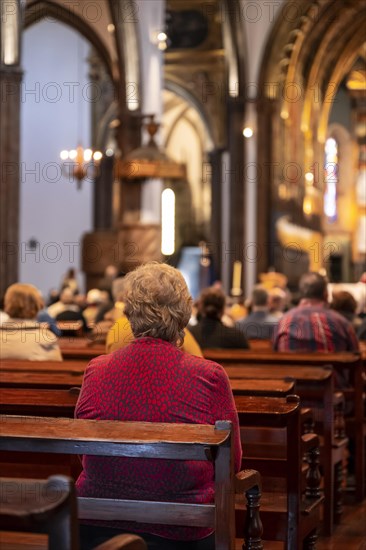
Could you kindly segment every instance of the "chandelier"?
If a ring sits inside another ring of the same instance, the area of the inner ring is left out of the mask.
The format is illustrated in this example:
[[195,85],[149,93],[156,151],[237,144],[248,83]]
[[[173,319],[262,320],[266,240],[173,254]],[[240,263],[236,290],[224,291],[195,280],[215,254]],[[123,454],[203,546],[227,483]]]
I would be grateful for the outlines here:
[[[101,151],[90,148],[83,149],[81,137],[83,128],[83,105],[78,97],[79,101],[77,112],[77,147],[69,150],[64,149],[60,153],[60,158],[62,162],[61,167],[61,171],[70,183],[76,181],[77,189],[81,189],[82,181],[87,178],[90,181],[94,180],[99,174],[99,166],[103,156]],[[76,63],[77,79],[77,83],[82,83],[83,68],[82,65],[83,56],[82,39],[78,36],[77,45],[77,59]],[[84,95],[82,100],[85,100]]]
[[102,151],[94,151],[90,148],[85,149],[79,144],[76,149],[66,150],[61,151],[60,157],[63,162],[62,166],[62,170],[65,177],[72,181],[76,180],[77,188],[81,189],[83,179],[94,180],[97,175],[98,175],[100,162],[103,156]]

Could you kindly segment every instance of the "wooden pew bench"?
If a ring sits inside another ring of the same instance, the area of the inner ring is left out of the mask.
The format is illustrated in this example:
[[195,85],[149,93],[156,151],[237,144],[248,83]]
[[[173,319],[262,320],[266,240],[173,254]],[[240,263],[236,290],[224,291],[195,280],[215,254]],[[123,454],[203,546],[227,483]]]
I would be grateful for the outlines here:
[[[0,371],[0,394],[3,388],[9,388],[30,389],[34,388],[54,390],[59,389],[68,389],[82,386],[83,374],[71,373],[63,373],[50,371],[46,372],[20,372]],[[294,379],[281,380],[277,379],[271,379],[265,380],[259,385],[257,379],[245,379],[232,382],[232,392],[244,395],[250,395],[285,396],[293,392],[294,386]]]
[[97,343],[90,339],[86,338],[79,338],[61,337],[59,340],[60,349],[64,360],[74,359],[83,360],[89,360],[100,355],[104,355],[106,352],[104,344]]
[[261,549],[261,526],[257,511],[260,492],[260,483],[259,474],[252,470],[233,476],[233,450],[231,442],[231,424],[225,421],[217,422],[215,426],[184,424],[165,424],[134,422],[122,422],[7,416],[3,414],[0,418],[0,450],[16,453],[29,452],[61,453],[69,455],[89,454],[96,456],[113,456],[179,460],[192,460],[213,461],[215,476],[215,501],[211,504],[185,504],[168,502],[102,499],[94,498],[78,498],[79,519],[121,520],[151,523],[212,527],[215,531],[215,550],[232,550],[235,535],[234,498],[235,491],[246,494],[248,509],[244,531],[245,547]]
[[345,390],[341,387],[345,397],[346,421],[346,436],[354,439],[355,475],[355,496],[358,501],[362,501],[366,494],[366,422],[365,399],[366,390],[365,386],[366,368],[366,361],[360,353],[346,352],[329,353],[325,352],[302,353],[298,352],[283,352],[250,350],[208,349],[203,351],[205,357],[226,366],[235,366],[240,367],[246,364],[253,366],[261,364],[269,367],[275,365],[277,370],[277,365],[288,365],[301,367],[308,366],[331,366],[348,381],[349,388]]
[[16,360],[11,360],[7,359],[0,362],[0,372],[6,372],[19,373],[23,372],[32,373],[40,373],[44,372],[49,373],[57,373],[83,375],[88,364],[87,360],[50,361],[38,361]]
[[[261,472],[262,482],[261,517],[263,524],[263,540],[284,540],[286,550],[314,548],[321,519],[321,504],[323,500],[319,489],[320,477],[318,469],[318,438],[315,434],[302,435],[300,420],[300,400],[296,395],[285,398],[268,398],[236,396],[235,400],[239,417],[243,451],[243,467],[250,467],[255,463]],[[236,515],[239,526],[242,522],[242,506],[239,499],[237,503]],[[310,466],[304,465],[303,460],[304,453],[308,456]],[[305,483],[303,478],[306,473],[308,478]]]
[[243,364],[242,366],[232,366],[225,369],[232,381],[237,378],[242,379],[255,377],[264,381],[268,376],[282,378],[286,376],[296,379],[295,392],[301,397],[301,405],[312,409],[314,421],[314,430],[320,436],[321,446],[321,461],[324,477],[324,532],[330,535],[333,531],[335,522],[339,522],[342,514],[342,491],[343,461],[348,440],[340,430],[336,430],[336,422],[339,423],[341,416],[339,410],[334,408],[338,406],[340,397],[335,398],[333,377],[331,368],[310,367],[295,367],[279,365],[273,366]]
[[[73,481],[69,478],[62,476],[54,476],[45,481],[10,478],[0,478],[0,545],[3,550],[79,550],[79,541],[76,494]],[[147,550],[146,544],[139,536],[124,534],[118,535],[98,546],[95,550]],[[41,535],[37,535],[33,533],[46,533]]]
[[292,378],[280,379],[265,379],[258,382],[258,378],[243,378],[241,379],[231,379],[230,382],[231,388],[234,395],[260,396],[275,397],[283,397],[294,393],[295,382]]
[[51,389],[7,388],[0,389],[0,414],[31,416],[41,416],[58,417],[73,418],[76,404],[79,394],[79,388],[75,388],[70,390],[60,389],[55,390]]
[[47,372],[7,372],[0,371],[0,393],[3,388],[26,388],[55,389],[69,389],[75,387],[81,387],[83,378],[82,374],[73,373]]

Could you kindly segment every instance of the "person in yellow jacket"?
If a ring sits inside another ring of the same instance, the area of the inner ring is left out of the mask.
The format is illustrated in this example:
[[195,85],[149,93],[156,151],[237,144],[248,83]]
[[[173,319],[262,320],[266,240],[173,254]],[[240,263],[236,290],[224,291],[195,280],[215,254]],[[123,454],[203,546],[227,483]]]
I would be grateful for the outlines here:
[[[106,340],[106,353],[110,353],[126,346],[134,340],[134,336],[129,322],[124,313],[113,325],[108,332]],[[203,355],[200,347],[190,332],[186,329],[184,329],[185,334],[182,349],[183,350],[195,356],[202,357]]]

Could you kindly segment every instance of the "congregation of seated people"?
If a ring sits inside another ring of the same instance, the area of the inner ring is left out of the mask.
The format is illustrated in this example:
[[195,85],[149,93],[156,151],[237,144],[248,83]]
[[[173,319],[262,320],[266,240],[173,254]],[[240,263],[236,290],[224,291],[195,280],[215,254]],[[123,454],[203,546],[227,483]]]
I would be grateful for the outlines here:
[[[255,285],[245,305],[229,299],[219,284],[203,289],[192,312],[193,302],[182,274],[176,268],[154,262],[141,266],[127,274],[110,269],[97,289],[92,289],[84,298],[75,285],[75,277],[66,278],[59,293],[46,310],[39,290],[30,284],[11,284],[4,297],[4,307],[0,317],[1,359],[17,359],[62,361],[58,338],[62,334],[56,323],[61,320],[82,321],[84,335],[88,334],[106,345],[106,354],[92,360],[86,369],[74,417],[85,419],[210,424],[222,419],[222,410],[233,425],[235,471],[240,470],[242,454],[238,416],[228,376],[221,364],[204,359],[204,350],[214,348],[248,350],[253,340],[270,340],[274,351],[309,352],[358,351],[360,338],[366,340],[366,312],[357,313],[358,304],[349,293],[335,293],[329,304],[326,278],[314,272],[304,274],[299,281],[299,304],[290,308],[287,292],[280,288],[267,289],[262,285]],[[170,500],[173,486],[175,501],[202,503],[212,502],[213,496],[213,471],[210,465],[190,462],[173,465],[164,460],[148,461],[124,458],[94,457],[84,456],[83,470],[77,482],[78,496],[133,499],[137,495],[148,500],[152,495],[162,500]],[[214,550],[214,537],[211,529],[118,522],[88,522],[80,526],[81,548],[87,550],[119,533],[132,532],[140,534],[147,542],[149,548],[200,550]]]

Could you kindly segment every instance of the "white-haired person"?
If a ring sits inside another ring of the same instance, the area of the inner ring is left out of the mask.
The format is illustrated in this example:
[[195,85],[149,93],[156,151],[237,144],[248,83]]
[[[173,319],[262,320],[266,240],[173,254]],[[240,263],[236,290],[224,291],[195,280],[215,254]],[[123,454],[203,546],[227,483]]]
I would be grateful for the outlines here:
[[[241,447],[237,412],[227,375],[220,365],[182,351],[179,346],[184,336],[184,330],[191,315],[192,301],[183,276],[174,268],[164,264],[151,263],[140,267],[127,275],[124,281],[123,301],[125,314],[130,323],[135,339],[127,346],[92,360],[86,370],[75,414],[76,418],[173,423],[214,424],[216,420],[223,419],[233,421],[235,469],[239,471],[241,463]],[[77,482],[78,495],[87,497],[124,498],[156,499],[186,503],[208,503],[214,500],[214,475],[212,463],[198,461],[176,461],[84,456],[83,471]],[[138,524],[131,522],[110,522],[102,526],[90,523],[81,527],[81,550],[90,548],[114,535],[125,531],[139,533],[147,542],[150,548],[165,550],[213,550],[215,546],[212,529],[166,525]]]

